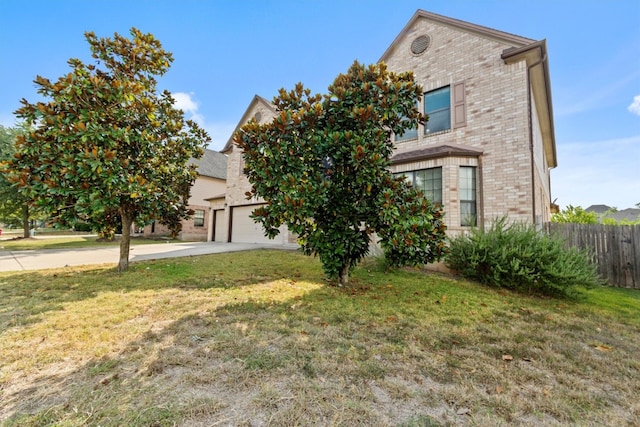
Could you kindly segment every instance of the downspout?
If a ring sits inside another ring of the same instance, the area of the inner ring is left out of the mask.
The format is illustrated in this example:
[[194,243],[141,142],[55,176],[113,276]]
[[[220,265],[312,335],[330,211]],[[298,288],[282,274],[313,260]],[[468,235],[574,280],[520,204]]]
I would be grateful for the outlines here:
[[478,158],[478,181],[479,179],[478,185],[479,201],[479,205],[476,210],[480,212],[478,216],[478,225],[482,231],[485,229],[484,200],[484,182],[483,169],[482,154]]
[[528,111],[529,144],[530,153],[531,175],[532,201],[532,224],[536,227],[536,197],[535,174],[534,144],[532,113],[532,102],[531,79],[530,75],[532,68],[545,62],[547,57],[546,52],[545,52],[544,56],[536,62],[527,66],[527,89]]

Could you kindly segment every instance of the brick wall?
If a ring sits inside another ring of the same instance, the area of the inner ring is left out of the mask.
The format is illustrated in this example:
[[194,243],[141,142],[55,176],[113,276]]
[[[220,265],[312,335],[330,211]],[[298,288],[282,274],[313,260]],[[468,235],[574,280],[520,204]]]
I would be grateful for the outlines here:
[[[482,155],[475,159],[450,157],[394,166],[394,171],[410,170],[438,166],[443,166],[443,202],[445,206],[447,226],[453,231],[461,228],[457,187],[459,166],[478,166],[478,208],[481,220],[488,223],[495,217],[506,215],[515,220],[534,221],[534,198],[537,206],[535,214],[548,219],[549,192],[548,173],[542,153],[542,142],[534,139],[536,163],[534,176],[537,184],[532,184],[532,166],[529,125],[529,94],[527,68],[524,62],[506,65],[501,58],[502,51],[513,46],[494,38],[465,31],[442,23],[418,18],[411,28],[406,29],[404,36],[385,59],[390,69],[397,72],[412,71],[418,83],[422,85],[425,92],[464,81],[466,108],[466,126],[436,135],[425,136],[423,127],[419,129],[417,139],[396,143],[397,153],[443,144],[454,144],[482,151]],[[423,33],[431,37],[431,46],[422,55],[414,55],[410,48],[412,41]],[[534,138],[541,138],[539,133],[534,132]]]
[[[453,91],[454,84],[464,83],[466,114],[465,125],[439,134],[425,136],[423,127],[418,128],[418,138],[396,143],[396,153],[408,152],[430,146],[451,145],[468,148],[483,153],[476,157],[452,156],[393,165],[393,173],[442,166],[445,219],[452,235],[467,228],[460,226],[459,173],[461,165],[477,167],[477,206],[479,223],[488,223],[497,217],[507,215],[512,219],[538,223],[548,221],[550,200],[549,170],[545,160],[542,139],[529,86],[527,66],[524,61],[507,65],[501,57],[505,49],[522,47],[526,40],[515,36],[507,42],[504,38],[480,31],[467,31],[447,23],[420,17],[410,24],[387,52],[384,59],[390,70],[398,72],[411,71],[425,92],[449,85]],[[242,171],[241,152],[236,147],[229,154],[226,201],[228,206],[243,205],[261,200],[247,201],[245,193],[251,187]],[[249,118],[260,112],[263,122],[273,119],[273,111],[260,100],[254,100],[244,117]],[[416,37],[427,34],[431,39],[430,47],[423,54],[414,55],[409,48]],[[530,108],[532,123],[530,127]]]
[[[210,205],[205,199],[207,199],[224,193],[226,186],[225,181],[220,179],[203,176],[198,176],[191,189],[191,195],[189,201],[189,208],[194,210],[203,210],[205,217],[203,226],[195,226],[193,217],[182,221],[182,230],[179,236],[180,240],[195,241],[206,241],[209,234],[209,228],[211,223],[209,218],[211,214]],[[144,237],[160,237],[170,235],[168,227],[156,222],[154,226],[148,225],[144,227]]]

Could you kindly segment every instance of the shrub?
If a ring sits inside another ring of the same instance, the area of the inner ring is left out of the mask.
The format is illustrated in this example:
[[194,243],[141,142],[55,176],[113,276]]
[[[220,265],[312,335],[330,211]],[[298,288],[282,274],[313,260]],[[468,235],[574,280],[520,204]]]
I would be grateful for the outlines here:
[[568,249],[560,238],[547,235],[538,231],[531,225],[516,223],[508,224],[506,217],[494,221],[488,230],[473,229],[469,234],[455,238],[451,241],[449,254],[446,259],[447,265],[466,277],[487,285],[510,289],[520,292],[537,293],[555,296],[575,296],[575,286],[591,287],[604,284],[586,252],[573,248]]
[[91,232],[92,230],[92,225],[88,223],[82,222],[78,222],[74,224],[73,228],[75,231],[86,232]]
[[598,218],[594,212],[586,212],[583,208],[579,206],[575,207],[571,205],[568,205],[567,208],[557,213],[554,213],[551,217],[551,222],[562,223],[573,223],[590,224],[594,224],[598,223]]

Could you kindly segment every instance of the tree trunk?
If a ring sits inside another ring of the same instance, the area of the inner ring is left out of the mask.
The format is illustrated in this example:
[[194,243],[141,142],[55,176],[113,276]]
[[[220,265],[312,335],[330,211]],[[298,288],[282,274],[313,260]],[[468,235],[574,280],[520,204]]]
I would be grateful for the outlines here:
[[120,257],[118,267],[118,272],[123,272],[127,270],[129,265],[130,242],[131,234],[131,227],[133,220],[130,214],[125,212],[121,211],[122,231],[120,246]]
[[349,282],[349,264],[347,263],[346,265],[341,268],[339,275],[339,284],[344,287],[348,286]]
[[29,238],[30,236],[30,230],[29,211],[29,207],[27,203],[22,204],[22,217],[23,233],[23,237],[25,238]]

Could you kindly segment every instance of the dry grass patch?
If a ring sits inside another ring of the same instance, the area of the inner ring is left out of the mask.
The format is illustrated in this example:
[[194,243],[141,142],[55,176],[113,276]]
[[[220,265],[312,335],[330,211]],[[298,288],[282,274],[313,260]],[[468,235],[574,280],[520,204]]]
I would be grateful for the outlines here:
[[265,426],[298,425],[426,426],[435,425],[639,425],[640,353],[640,293],[605,288],[586,291],[580,302],[533,298],[483,288],[474,284],[410,269],[384,274],[373,261],[354,271],[352,288],[342,289],[326,286],[319,263],[294,252],[259,251],[137,263],[124,275],[100,268],[80,268],[0,275],[0,421],[8,425],[114,426],[227,425]]

